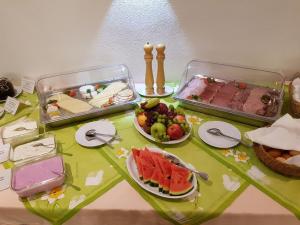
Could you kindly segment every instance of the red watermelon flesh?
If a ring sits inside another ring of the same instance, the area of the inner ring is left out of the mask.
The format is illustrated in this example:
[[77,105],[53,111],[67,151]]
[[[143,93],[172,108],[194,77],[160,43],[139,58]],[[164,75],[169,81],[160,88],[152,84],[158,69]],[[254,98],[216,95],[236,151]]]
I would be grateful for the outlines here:
[[154,171],[155,167],[155,165],[151,157],[151,154],[149,152],[145,151],[140,151],[140,155],[139,156],[142,167],[142,172],[144,183],[148,183],[150,181]]
[[162,174],[160,169],[159,168],[155,168],[151,178],[151,182],[150,185],[154,187],[162,186],[161,185],[161,181],[163,177],[163,174]]
[[163,157],[162,157],[160,158],[159,159],[159,164],[162,170],[163,175],[166,177],[171,177],[171,171],[172,173],[171,167],[172,163],[168,160]]
[[140,154],[140,150],[136,149],[132,149],[133,156],[136,164],[137,166],[139,177],[142,181],[143,180],[143,176],[142,167],[141,161],[139,156]]
[[162,191],[164,194],[168,194],[169,193],[170,185],[170,179],[165,177],[163,178]]
[[191,183],[190,180],[192,173],[186,169],[172,164],[172,173],[170,183],[170,189],[169,191],[170,195],[176,195],[174,196],[182,195],[190,191],[193,187],[192,181]]

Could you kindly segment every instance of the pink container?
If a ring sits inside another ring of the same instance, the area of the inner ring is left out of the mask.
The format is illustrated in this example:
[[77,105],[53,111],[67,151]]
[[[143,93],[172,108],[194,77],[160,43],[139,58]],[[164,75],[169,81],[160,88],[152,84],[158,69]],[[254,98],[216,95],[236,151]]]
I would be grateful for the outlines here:
[[58,186],[60,186],[64,183],[65,177],[65,172],[63,160],[62,156],[51,156],[53,157],[42,158],[31,161],[26,163],[26,164],[14,167],[12,171],[11,188],[21,197],[28,197],[40,192],[49,191]]

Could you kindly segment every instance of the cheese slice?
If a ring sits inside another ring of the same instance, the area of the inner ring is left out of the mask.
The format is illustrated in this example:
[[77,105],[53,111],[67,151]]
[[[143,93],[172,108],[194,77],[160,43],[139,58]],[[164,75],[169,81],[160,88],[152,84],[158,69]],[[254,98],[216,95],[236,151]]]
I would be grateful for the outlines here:
[[108,102],[109,98],[111,98],[112,97],[123,89],[127,87],[127,84],[123,82],[117,81],[119,82],[114,82],[109,85],[101,92],[91,100],[90,99],[89,104],[93,105],[93,106],[101,108],[102,106],[103,105]]
[[50,97],[48,100],[57,100],[57,105],[63,109],[69,112],[76,114],[76,113],[80,113],[88,111],[93,108],[91,105],[81,100],[73,98],[65,94],[57,94],[55,95]]

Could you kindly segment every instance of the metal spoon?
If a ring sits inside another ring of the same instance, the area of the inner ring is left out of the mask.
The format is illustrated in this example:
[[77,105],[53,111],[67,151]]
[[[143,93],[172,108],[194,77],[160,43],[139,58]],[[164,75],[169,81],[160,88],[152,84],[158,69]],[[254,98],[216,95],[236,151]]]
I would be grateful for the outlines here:
[[29,130],[33,130],[36,128],[32,129],[29,129],[25,127],[20,127],[16,128],[12,131],[18,131]]
[[87,136],[94,136],[98,135],[106,137],[111,137],[115,139],[119,139],[120,141],[121,137],[117,135],[105,134],[97,132],[95,129],[90,129],[92,130],[88,130],[86,133]]
[[207,181],[209,177],[207,173],[195,170],[188,167],[181,163],[179,159],[171,155],[166,155],[166,158],[170,160],[173,163],[181,167],[185,168],[194,173],[203,179]]
[[240,143],[248,147],[250,147],[252,146],[246,143],[240,139],[224,134],[220,129],[216,128],[211,128],[207,130],[207,132],[213,135],[217,136],[221,136],[229,138],[238,142],[239,143]]
[[53,148],[54,146],[54,144],[49,144],[47,145],[43,143],[36,143],[31,146],[33,147],[38,147],[42,146],[48,148]]
[[100,137],[98,135],[89,133],[89,132],[88,130],[85,134],[87,140],[90,141],[96,139],[97,139],[106,144],[112,148],[113,148],[112,144]]

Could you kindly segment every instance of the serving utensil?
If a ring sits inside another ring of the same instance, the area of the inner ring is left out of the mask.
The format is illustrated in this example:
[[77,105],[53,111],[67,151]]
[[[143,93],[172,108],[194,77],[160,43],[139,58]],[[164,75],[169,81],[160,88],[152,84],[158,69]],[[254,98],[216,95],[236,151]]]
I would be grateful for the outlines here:
[[185,168],[194,173],[203,179],[207,181],[209,177],[209,175],[207,173],[200,171],[195,170],[188,167],[181,163],[179,159],[171,155],[168,155],[168,153],[165,157],[170,160],[170,161],[178,166]]
[[113,148],[112,144],[107,141],[94,133],[89,133],[90,130],[86,132],[85,135],[86,139],[89,141],[96,139],[97,139],[104,143],[112,148]]
[[14,131],[21,131],[28,130],[32,130],[37,129],[35,128],[31,129],[33,128],[29,129],[25,127],[18,127],[13,130]]
[[122,138],[118,135],[115,135],[100,133],[95,130],[96,129],[90,129],[92,130],[88,130],[86,133],[87,136],[92,136],[90,137],[98,135],[106,137],[112,137],[112,138],[120,140]]
[[50,148],[54,147],[54,144],[49,144],[47,145],[43,143],[39,142],[40,143],[36,143],[31,146],[34,147],[38,147],[42,146],[45,147]]
[[216,128],[211,128],[207,130],[207,132],[213,135],[217,136],[221,136],[232,139],[233,140],[237,141],[237,142],[242,144],[248,147],[250,147],[253,145],[246,143],[240,139],[238,138],[233,137],[229,135],[223,133],[220,129]]

